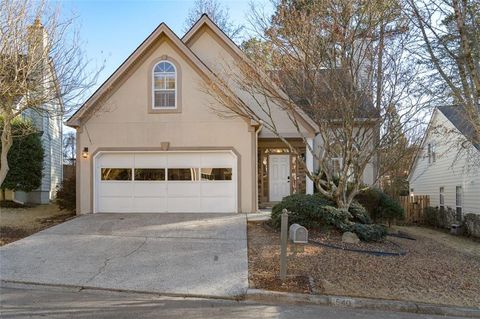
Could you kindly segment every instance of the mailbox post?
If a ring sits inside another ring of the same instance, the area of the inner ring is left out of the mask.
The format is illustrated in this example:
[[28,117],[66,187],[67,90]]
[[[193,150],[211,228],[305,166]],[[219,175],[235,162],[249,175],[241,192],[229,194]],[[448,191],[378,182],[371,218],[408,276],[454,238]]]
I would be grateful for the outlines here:
[[286,280],[287,270],[287,251],[288,237],[287,233],[288,223],[288,211],[285,209],[283,209],[281,217],[281,230],[280,249],[281,247],[280,256],[280,278],[282,282]]

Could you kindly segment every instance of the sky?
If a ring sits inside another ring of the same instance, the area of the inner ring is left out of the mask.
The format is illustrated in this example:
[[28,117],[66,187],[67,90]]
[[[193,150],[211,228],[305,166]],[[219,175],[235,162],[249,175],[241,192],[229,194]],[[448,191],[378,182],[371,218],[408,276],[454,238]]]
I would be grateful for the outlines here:
[[[85,52],[85,56],[91,61],[90,66],[94,70],[103,64],[104,68],[99,75],[97,86],[101,85],[116,69],[146,38],[160,23],[164,22],[180,37],[184,35],[185,22],[189,9],[193,6],[194,0],[119,0],[68,0],[60,1],[63,14],[70,16],[74,15],[77,17],[75,23],[79,26],[80,36]],[[229,8],[230,17],[235,24],[246,24],[249,7],[249,0],[220,0],[223,6]]]

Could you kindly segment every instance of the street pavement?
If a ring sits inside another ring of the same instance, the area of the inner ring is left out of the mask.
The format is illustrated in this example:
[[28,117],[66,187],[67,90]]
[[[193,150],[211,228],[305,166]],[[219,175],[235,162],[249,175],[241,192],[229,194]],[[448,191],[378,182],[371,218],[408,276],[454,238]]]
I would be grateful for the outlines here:
[[66,288],[37,285],[22,285],[3,282],[0,288],[0,318],[113,318],[117,319],[128,318],[160,318],[191,319],[208,318],[214,319],[221,318],[239,318],[243,319],[264,318],[326,319],[341,318],[366,319],[437,319],[460,318],[406,313],[386,312],[358,309],[321,306],[280,304],[276,305],[269,305],[229,300],[169,297],[150,294],[128,293],[103,290],[76,290],[72,288]]

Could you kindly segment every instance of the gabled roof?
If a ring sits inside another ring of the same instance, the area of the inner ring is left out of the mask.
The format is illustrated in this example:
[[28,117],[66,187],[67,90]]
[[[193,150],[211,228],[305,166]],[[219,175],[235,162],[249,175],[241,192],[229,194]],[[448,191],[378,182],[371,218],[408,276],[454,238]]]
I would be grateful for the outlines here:
[[[238,56],[251,65],[251,63],[244,53],[240,49],[205,13],[192,27],[181,40],[165,23],[161,23],[119,67],[68,120],[66,124],[72,127],[79,127],[81,119],[90,114],[89,111],[98,101],[112,93],[112,92],[121,81],[121,78],[126,75],[136,62],[141,59],[150,48],[160,37],[164,36],[171,40],[176,47],[192,62],[205,77],[215,82],[216,76],[195,54],[187,45],[188,43],[201,27],[205,25],[215,32]],[[318,132],[318,125],[305,113],[299,107],[294,110],[313,132]],[[275,88],[279,90],[280,94],[287,95],[275,86]],[[233,92],[228,92],[227,95],[231,97]]]
[[430,132],[437,112],[441,112],[455,127],[458,130],[471,142],[476,149],[480,151],[480,138],[477,134],[473,126],[470,122],[466,120],[465,115],[465,111],[463,107],[459,106],[440,106],[435,108],[432,115],[422,140],[420,146],[415,153],[410,167],[408,176],[406,180],[409,180],[418,161],[419,156]]
[[472,123],[468,119],[466,115],[466,111],[464,107],[459,105],[454,105],[452,106],[442,106],[438,107],[438,110],[441,111],[446,118],[464,135],[466,139],[472,143],[479,151],[480,149],[480,138],[479,134]]
[[[207,14],[203,14],[199,20],[192,26],[182,38],[182,41],[187,45],[194,39],[196,35],[202,27],[207,26],[211,30],[241,59],[255,70],[256,69],[249,58],[245,54],[213,21],[209,18]],[[294,111],[316,134],[319,130],[318,124],[313,120],[299,107],[295,107]],[[273,89],[286,100],[291,100],[289,96],[280,88],[272,81],[269,81]],[[270,78],[265,74],[261,73],[259,74],[265,78]]]
[[119,84],[120,80],[133,66],[137,61],[141,59],[144,55],[157,40],[163,36],[167,37],[188,59],[190,59],[200,72],[210,80],[214,80],[215,76],[209,68],[187,47],[165,23],[161,23],[119,67],[93,94],[67,121],[67,126],[76,127],[80,125],[80,119],[87,115],[92,106],[101,99],[113,91],[114,88]]

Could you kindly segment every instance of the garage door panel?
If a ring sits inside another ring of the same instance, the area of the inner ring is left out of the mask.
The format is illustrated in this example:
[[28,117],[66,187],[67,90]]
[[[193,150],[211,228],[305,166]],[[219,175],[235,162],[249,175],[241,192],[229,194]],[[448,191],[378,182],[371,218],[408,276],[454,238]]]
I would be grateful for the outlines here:
[[[197,212],[236,212],[236,157],[228,152],[205,152],[181,152],[175,153],[165,152],[100,153],[95,161],[96,173],[95,194],[96,212],[136,212],[140,213],[157,212],[176,212],[180,213]],[[109,176],[104,174],[105,180],[101,180],[102,169],[111,168]],[[132,176],[127,176],[122,172],[114,171],[121,168],[130,170]],[[190,174],[180,169],[189,169]],[[168,172],[174,168],[178,170]]]
[[131,182],[121,182],[109,181],[107,182],[100,182],[99,185],[99,196],[102,197],[131,197],[132,195],[133,190],[133,186]]
[[231,167],[231,166],[234,161],[233,155],[232,155],[228,153],[204,153],[200,155],[201,162],[200,160],[202,167]]
[[200,195],[202,196],[215,197],[230,197],[234,196],[234,189],[233,184],[231,181],[227,182],[222,182],[216,181],[214,182],[201,182],[201,191]]
[[165,182],[144,182],[136,181],[132,183],[133,185],[133,196],[136,197],[166,197],[167,195],[167,183]]
[[198,167],[199,163],[199,157],[194,155],[196,154],[188,153],[180,153],[176,154],[168,154],[167,165],[171,168],[183,168]]
[[133,167],[134,163],[134,158],[133,154],[119,153],[107,153],[102,155],[100,159],[100,167],[104,167],[123,168]]
[[157,197],[144,197],[142,198],[134,198],[133,201],[133,211],[141,213],[146,212],[167,212],[167,200],[165,197],[161,198]]
[[168,212],[200,212],[201,210],[200,204],[201,206],[200,198],[182,197],[169,197],[168,200]]
[[235,210],[235,208],[232,201],[225,200],[225,198],[223,197],[215,197],[209,198],[203,197],[205,198],[201,198],[201,207],[202,211],[205,211],[218,213],[231,212]]
[[200,193],[200,184],[197,182],[174,182],[170,181],[169,183],[168,181],[168,189],[167,193],[169,198],[172,197],[198,197]]
[[136,168],[163,168],[167,167],[167,155],[165,154],[151,153],[142,153],[140,154],[135,154],[134,158]]
[[100,197],[99,200],[99,205],[98,210],[101,212],[132,212],[132,198],[130,197],[111,197],[105,196],[107,197]]

